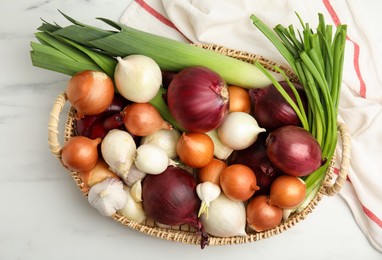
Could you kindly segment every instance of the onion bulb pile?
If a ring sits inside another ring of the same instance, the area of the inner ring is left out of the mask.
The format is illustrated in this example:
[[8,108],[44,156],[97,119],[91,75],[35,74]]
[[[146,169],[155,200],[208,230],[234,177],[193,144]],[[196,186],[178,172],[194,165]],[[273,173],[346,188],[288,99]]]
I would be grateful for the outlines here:
[[[245,235],[249,232],[259,232],[276,227],[281,223],[284,210],[293,210],[305,200],[306,188],[303,178],[323,165],[320,146],[310,133],[301,127],[297,117],[280,98],[272,87],[248,90],[239,86],[230,86],[215,72],[208,68],[197,66],[174,72],[161,72],[153,60],[139,56],[118,58],[119,63],[115,72],[116,86],[120,94],[114,93],[112,81],[99,72],[86,71],[73,76],[67,88],[67,94],[71,103],[77,110],[75,135],[66,142],[62,150],[62,161],[67,168],[77,172],[84,185],[84,191],[93,194],[92,189],[97,183],[97,208],[104,216],[116,211],[127,217],[135,215],[141,223],[147,216],[161,225],[170,226],[188,224],[194,227],[202,236],[202,248],[206,243],[208,234],[226,237]],[[117,203],[119,208],[102,212],[103,198],[110,204]],[[110,198],[102,188],[102,183],[106,187],[114,184],[116,190]],[[171,79],[161,76],[171,73]],[[83,94],[73,95],[81,90]],[[166,88],[158,88],[162,83]],[[97,81],[101,86],[95,87]],[[132,79],[131,73],[137,76]],[[123,198],[117,199],[120,193]],[[297,86],[300,92],[304,90]],[[135,61],[138,67],[134,68]]]

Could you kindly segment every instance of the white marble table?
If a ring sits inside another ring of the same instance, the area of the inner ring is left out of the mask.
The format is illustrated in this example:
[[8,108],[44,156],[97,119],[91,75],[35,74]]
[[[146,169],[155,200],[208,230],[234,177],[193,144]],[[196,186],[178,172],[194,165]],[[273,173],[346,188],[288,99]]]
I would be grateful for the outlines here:
[[[101,16],[117,20],[130,1],[73,0],[63,1],[21,0],[17,1],[4,0],[0,1],[0,69],[1,73],[0,92],[0,260],[33,259],[65,260],[72,259],[151,259],[212,259],[241,259],[311,259],[381,259],[382,255],[373,249],[356,224],[350,211],[342,199],[338,196],[323,199],[316,210],[305,220],[289,231],[275,237],[254,243],[241,245],[208,247],[202,251],[196,246],[185,245],[151,237],[124,227],[110,219],[101,216],[91,207],[79,191],[68,174],[50,153],[47,144],[47,124],[50,109],[55,98],[64,88],[69,77],[60,74],[32,67],[29,55],[31,41],[36,28],[40,25],[40,17],[50,21],[64,22],[64,18],[58,13],[57,8],[88,23],[97,23],[93,18]],[[374,0],[365,1],[365,19],[382,22],[377,11],[373,7]],[[380,41],[382,48],[382,39],[380,31],[375,30]]]

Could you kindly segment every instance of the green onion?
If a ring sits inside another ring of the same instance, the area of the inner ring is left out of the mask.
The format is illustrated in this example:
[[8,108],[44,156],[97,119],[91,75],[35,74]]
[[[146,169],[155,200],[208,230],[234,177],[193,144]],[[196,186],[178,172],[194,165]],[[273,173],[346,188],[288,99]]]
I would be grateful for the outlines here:
[[[40,41],[41,44],[50,48],[43,49],[38,43],[32,43],[31,59],[34,65],[47,69],[73,75],[74,72],[82,69],[97,68],[104,70],[108,75],[112,76],[116,62],[115,58],[119,56],[123,57],[132,54],[141,54],[153,58],[164,71],[178,71],[189,66],[205,66],[215,71],[229,84],[250,88],[257,87],[267,87],[271,81],[254,65],[213,51],[134,29],[110,20],[102,18],[97,18],[113,28],[113,30],[106,30],[83,24],[68,16],[63,14],[72,24],[64,27],[44,21],[38,30],[42,32],[36,34],[37,39],[42,36],[48,37],[53,41]],[[49,57],[45,56],[48,49],[50,53]],[[78,63],[73,70],[73,63]]]
[[[339,25],[333,38],[332,25],[326,25],[322,14],[318,14],[319,18],[319,23],[316,32],[311,29],[308,23],[304,23],[300,16],[296,13],[303,29],[303,33],[294,29],[292,25],[287,28],[279,24],[272,30],[257,17],[251,14],[251,19],[254,25],[267,37],[289,64],[303,86],[306,93],[309,105],[308,110],[304,116],[302,114],[303,107],[291,104],[302,121],[304,128],[309,130],[315,137],[321,145],[322,152],[322,156],[326,159],[326,163],[316,171],[304,178],[307,188],[307,195],[304,205],[313,199],[326,175],[326,170],[334,154],[337,142],[337,122],[339,99],[341,85],[347,25]],[[269,72],[264,74],[273,82],[276,81]],[[289,80],[284,73],[284,79]],[[257,64],[258,68],[263,65]],[[286,99],[289,102],[293,100]],[[299,34],[299,38],[295,37]]]

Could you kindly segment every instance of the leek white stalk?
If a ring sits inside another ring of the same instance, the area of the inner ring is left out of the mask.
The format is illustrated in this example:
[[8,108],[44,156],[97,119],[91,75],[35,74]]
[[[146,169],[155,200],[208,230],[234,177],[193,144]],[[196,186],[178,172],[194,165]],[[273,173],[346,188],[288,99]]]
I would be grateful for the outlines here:
[[214,144],[214,156],[219,159],[222,160],[226,160],[232,153],[233,151],[234,150],[223,143],[222,142],[218,134],[217,129],[215,129],[206,133],[212,140]]

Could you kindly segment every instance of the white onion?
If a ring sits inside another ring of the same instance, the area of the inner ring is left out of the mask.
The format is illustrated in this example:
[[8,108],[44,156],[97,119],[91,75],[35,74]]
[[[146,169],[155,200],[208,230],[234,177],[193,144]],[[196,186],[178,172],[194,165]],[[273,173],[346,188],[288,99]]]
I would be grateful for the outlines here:
[[218,134],[217,129],[215,129],[206,133],[212,140],[214,144],[214,156],[219,159],[224,160],[225,160],[232,154],[233,150],[233,149],[222,143]]
[[243,202],[239,201],[234,201],[225,196],[222,192],[218,197],[210,203],[208,211],[208,218],[206,214],[201,214],[200,219],[206,232],[214,236],[224,237],[239,236],[245,236],[246,234],[245,228],[246,224],[246,210]]
[[170,162],[170,160],[164,150],[154,145],[150,144],[144,144],[140,145],[136,151],[136,157],[134,158],[134,162],[137,169],[145,173],[150,174],[159,174],[166,170]]
[[166,153],[169,158],[173,159],[177,157],[176,149],[176,145],[178,140],[180,137],[180,132],[175,129],[168,130],[166,129],[160,129],[152,134],[144,137],[141,140],[141,144],[152,144],[157,146],[163,149]]
[[257,139],[259,133],[267,131],[265,129],[258,126],[257,122],[254,117],[247,113],[243,112],[231,112],[227,117],[223,123],[218,129],[218,134],[222,142],[229,147],[235,150],[241,150],[247,148],[253,144]]
[[133,159],[136,151],[136,145],[133,138],[128,132],[118,129],[114,129],[109,131],[102,141],[101,146],[101,152],[103,157],[105,161],[113,172],[114,172],[124,180],[126,179],[129,172],[130,168],[133,163]]
[[122,59],[121,57],[117,57],[118,63],[116,66],[114,74],[115,85],[118,91],[122,96],[131,101],[141,103],[149,102],[157,94],[162,82],[162,74],[159,66],[152,58],[142,55],[129,55]]

